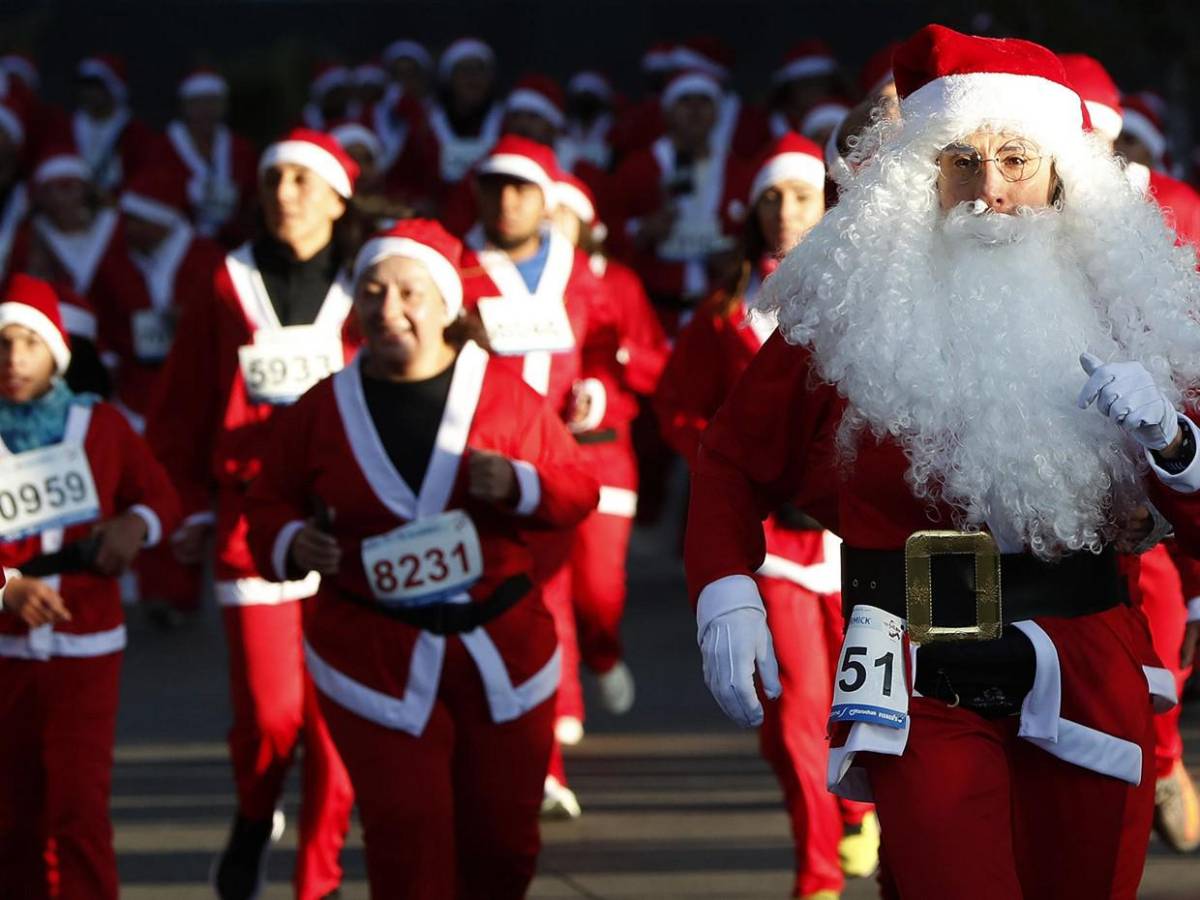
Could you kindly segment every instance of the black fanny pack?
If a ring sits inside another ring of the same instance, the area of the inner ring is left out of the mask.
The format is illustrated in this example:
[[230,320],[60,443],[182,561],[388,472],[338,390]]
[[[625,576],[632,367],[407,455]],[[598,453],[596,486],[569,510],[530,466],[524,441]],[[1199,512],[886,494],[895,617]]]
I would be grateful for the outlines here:
[[377,600],[339,592],[339,596],[366,607],[377,613],[403,622],[419,629],[443,636],[468,632],[495,619],[514,606],[529,593],[533,584],[526,574],[518,574],[500,583],[486,599],[478,602],[456,603],[439,603],[416,607],[408,607],[384,604]]

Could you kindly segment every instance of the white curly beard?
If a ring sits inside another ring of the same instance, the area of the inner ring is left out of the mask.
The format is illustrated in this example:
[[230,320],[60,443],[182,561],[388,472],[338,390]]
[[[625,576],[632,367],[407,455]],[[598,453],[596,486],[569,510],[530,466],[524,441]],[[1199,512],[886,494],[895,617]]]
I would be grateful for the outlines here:
[[963,529],[990,528],[1006,551],[1027,548],[1046,559],[1080,549],[1099,550],[1145,496],[1141,480],[1146,468],[1142,452],[1095,409],[1078,410],[1075,399],[1086,380],[1078,358],[1085,349],[1107,360],[1140,360],[1178,406],[1182,385],[1200,377],[1200,330],[1196,325],[1197,278],[1189,252],[1175,249],[1157,210],[1134,192],[1115,163],[1087,141],[1057,160],[1068,196],[1064,209],[1014,215],[979,214],[967,203],[943,216],[937,208],[934,166],[929,162],[949,138],[935,135],[899,144],[887,165],[868,165],[844,187],[841,201],[769,278],[757,306],[776,312],[788,341],[811,347],[818,376],[835,385],[848,402],[838,445],[850,464],[863,428],[897,439],[909,459],[908,479],[915,496],[948,502]]

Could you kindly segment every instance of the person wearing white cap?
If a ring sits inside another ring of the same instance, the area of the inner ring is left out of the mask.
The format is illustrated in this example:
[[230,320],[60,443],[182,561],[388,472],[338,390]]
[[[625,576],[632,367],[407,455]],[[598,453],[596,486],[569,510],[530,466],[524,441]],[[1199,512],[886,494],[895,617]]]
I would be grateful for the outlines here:
[[20,161],[26,141],[26,133],[24,124],[13,108],[0,103],[0,281],[7,275],[16,236],[30,209],[29,189],[20,177]]
[[306,658],[333,738],[344,759],[358,795],[371,896],[379,898],[520,900],[534,877],[539,846],[537,812],[551,740],[561,653],[537,583],[544,537],[571,528],[597,502],[597,486],[566,429],[536,393],[465,335],[458,263],[462,245],[435,222],[412,218],[368,240],[356,258],[354,303],[365,343],[356,361],[312,390],[278,419],[248,501],[250,544],[261,566],[278,580],[318,571],[324,579],[305,620]]
[[485,156],[500,136],[505,109],[495,98],[495,57],[491,47],[477,38],[463,37],[450,44],[443,52],[438,63],[438,100],[430,107],[429,124],[437,144],[439,174],[444,186],[448,187],[461,181],[475,164]]
[[186,188],[190,203],[192,219],[199,234],[219,240],[229,246],[235,246],[244,240],[252,226],[251,214],[256,182],[256,153],[250,141],[230,129],[226,122],[229,88],[226,79],[214,69],[198,68],[188,73],[180,82],[178,89],[179,117],[167,124],[166,133],[171,152],[179,164],[180,171],[188,173]]
[[901,120],[876,122],[863,139],[868,155],[834,206],[764,283],[756,309],[775,313],[780,324],[704,431],[694,472],[685,560],[706,684],[726,716],[746,727],[758,725],[782,691],[773,633],[792,626],[768,615],[752,575],[765,561],[761,512],[789,501],[840,534],[845,635],[834,669],[827,784],[843,797],[874,800],[883,835],[882,858],[899,896],[920,898],[1132,900],[1138,893],[1154,808],[1153,714],[1175,704],[1175,683],[1159,659],[1118,557],[1146,550],[1173,529],[1185,553],[1200,552],[1198,429],[1184,409],[1200,374],[1200,282],[1192,249],[1178,247],[1156,208],[1131,186],[1105,145],[1088,134],[1089,114],[1054,53],[1027,40],[980,38],[930,24],[899,45],[892,58]]
[[[465,302],[469,311],[480,319],[498,366],[516,374],[543,396],[564,421],[569,420],[574,407],[572,390],[581,370],[581,354],[591,328],[598,328],[605,313],[602,289],[589,268],[587,258],[548,222],[554,204],[557,169],[552,149],[529,139],[507,134],[475,169],[480,220],[466,235],[467,252],[463,261]],[[544,559],[554,561],[545,572],[545,598],[564,642],[575,640],[568,626],[571,600],[569,570],[565,564],[569,535],[559,545],[546,547]],[[583,701],[578,692],[560,691],[557,700],[556,734],[567,743],[577,742],[582,735]],[[557,814],[578,816],[578,802],[566,786],[557,745],[547,780],[547,803]]]
[[[827,762],[826,721],[832,690],[832,664],[841,642],[840,576],[837,538],[792,506],[783,504],[764,519],[765,559],[753,577],[772,623],[782,623],[775,644],[784,690],[778,703],[766,704],[759,742],[762,754],[776,772],[792,824],[796,868],[794,897],[831,897],[842,890],[844,875],[867,876],[878,866],[878,824],[865,805],[840,800],[824,790]],[[655,410],[665,439],[694,469],[703,431],[777,325],[774,317],[755,312],[751,305],[780,260],[821,219],[825,211],[823,150],[818,144],[795,133],[786,133],[763,154],[739,212],[745,212],[740,258],[732,283],[716,290],[679,335],[655,396]]]
[[434,71],[434,59],[423,44],[411,39],[398,39],[388,44],[382,53],[381,58],[393,83],[406,95],[418,101],[424,101],[427,96]]
[[70,120],[71,138],[90,170],[93,184],[103,196],[113,196],[130,173],[152,162],[162,138],[133,115],[129,105],[129,94],[125,60],[106,53],[83,58],[76,67],[77,107]]
[[109,807],[120,676],[126,633],[118,579],[144,548],[157,545],[179,517],[179,501],[165,471],[118,411],[91,395],[74,393],[62,380],[72,354],[52,285],[18,272],[0,292],[0,459],[8,496],[20,496],[0,527],[0,562],[6,574],[0,619],[0,760],[6,774],[0,792],[0,890],[14,899],[56,896],[117,900],[119,888]]
[[228,739],[239,805],[229,839],[212,872],[217,893],[225,900],[253,896],[265,874],[264,860],[270,841],[280,833],[276,812],[297,745],[303,742],[303,796],[294,882],[298,898],[316,900],[337,889],[341,879],[339,857],[353,800],[347,776],[325,728],[302,662],[300,601],[314,594],[320,580],[315,574],[280,584],[266,579],[251,558],[245,540],[244,489],[259,471],[263,439],[274,413],[353,357],[357,343],[347,326],[352,297],[333,230],[353,192],[358,167],[334,139],[323,133],[297,128],[266,148],[259,163],[259,196],[265,234],[229,253],[214,275],[205,298],[184,310],[162,374],[162,385],[148,418],[147,438],[180,489],[186,518],[171,540],[177,559],[188,566],[203,562],[209,537],[214,537],[216,590],[228,646],[233,722]]
[[662,317],[668,335],[673,337],[686,321],[691,309],[709,290],[708,257],[730,245],[731,239],[722,230],[721,212],[736,197],[745,178],[743,165],[715,135],[718,106],[724,95],[719,83],[707,73],[692,71],[677,74],[665,87],[661,98],[667,132],[646,149],[633,154],[619,167],[613,183],[620,186],[612,239],[643,280]]

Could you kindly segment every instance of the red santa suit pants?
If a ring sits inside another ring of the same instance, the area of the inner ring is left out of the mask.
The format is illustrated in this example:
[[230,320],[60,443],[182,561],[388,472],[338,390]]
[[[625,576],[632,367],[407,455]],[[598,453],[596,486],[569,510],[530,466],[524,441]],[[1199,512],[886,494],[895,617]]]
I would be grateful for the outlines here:
[[856,757],[867,769],[884,838],[881,851],[900,898],[914,900],[1135,900],[1142,873],[1153,810],[1154,782],[1153,729],[1150,700],[1147,695],[1142,739],[1143,773],[1138,786],[1067,763],[1017,737],[1019,716],[988,720],[971,711],[928,698],[913,698],[909,741],[902,757],[863,752]]
[[764,699],[764,721],[759,733],[761,754],[771,766],[783,790],[794,841],[796,881],[793,894],[800,896],[822,890],[841,891],[844,881],[837,849],[845,824],[859,824],[871,805],[838,798],[827,790],[827,722],[832,699],[832,682],[842,639],[842,618],[839,594],[818,595],[788,580],[757,577],[780,669],[783,692],[777,701]]
[[[1191,666],[1184,670],[1178,666],[1186,623],[1187,611],[1179,572],[1165,547],[1161,544],[1140,557],[1139,591],[1142,598],[1142,608],[1148,622],[1155,651],[1164,666],[1174,677],[1178,696],[1182,697],[1183,687],[1191,672]],[[1155,716],[1155,741],[1156,777],[1166,777],[1183,754],[1183,744],[1179,729],[1182,704],[1178,704],[1170,710]]]
[[553,731],[554,701],[549,699],[517,719],[501,723],[493,722],[478,670],[459,639],[448,638],[437,699],[425,731],[418,737],[365,720],[321,694],[320,701],[332,735],[349,771],[359,805],[371,896],[390,900],[521,900],[534,877],[540,845],[538,818]]
[[298,848],[294,883],[299,900],[322,897],[340,885],[342,873],[338,858],[347,832],[354,796],[347,773],[329,734],[302,656],[302,600],[273,604],[222,607],[228,650],[233,723],[228,736],[240,815],[255,820],[270,819],[282,796],[285,779],[297,746],[303,741],[302,795]]
[[0,657],[0,897],[4,900],[41,900],[52,897],[68,900],[115,900],[119,893],[109,805],[122,652],[88,658],[54,658],[46,662]]

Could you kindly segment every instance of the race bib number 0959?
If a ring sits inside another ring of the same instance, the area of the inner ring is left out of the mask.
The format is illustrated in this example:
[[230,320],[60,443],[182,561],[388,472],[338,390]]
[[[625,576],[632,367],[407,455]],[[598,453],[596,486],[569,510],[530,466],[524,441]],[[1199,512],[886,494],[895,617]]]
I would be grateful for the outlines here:
[[239,348],[239,360],[242,376],[252,402],[279,405],[291,404],[318,382],[343,368],[343,353],[340,337],[308,326],[291,326],[272,332],[258,332],[253,343]]
[[100,510],[98,498],[90,466],[82,446],[71,444],[57,444],[0,459],[0,540],[13,540],[52,528],[58,528],[98,518]]
[[453,510],[429,519],[420,520],[362,542],[362,562],[373,596],[380,601],[408,606],[421,606],[439,602],[465,591],[483,575],[483,558],[478,534],[469,516],[461,510]]
[[854,607],[849,620],[835,676],[833,705],[830,715],[830,722],[863,722],[902,729],[907,722],[909,697],[906,676],[904,640],[905,624],[903,619],[872,606],[860,604]]

